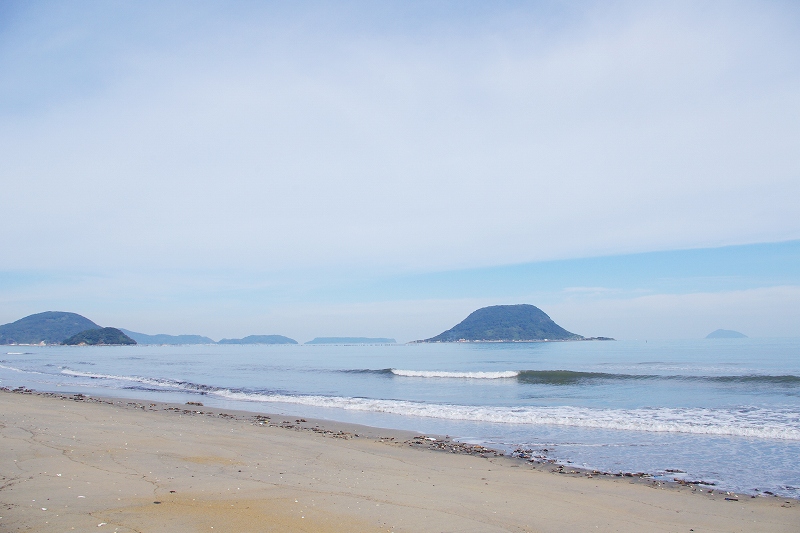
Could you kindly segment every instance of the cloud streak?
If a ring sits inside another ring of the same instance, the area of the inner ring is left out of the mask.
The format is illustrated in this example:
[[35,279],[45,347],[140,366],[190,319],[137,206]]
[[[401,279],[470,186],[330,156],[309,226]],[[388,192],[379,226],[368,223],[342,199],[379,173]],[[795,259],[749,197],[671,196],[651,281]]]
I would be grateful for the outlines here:
[[[636,7],[625,3],[606,11],[590,3],[579,12],[518,6],[460,18],[454,5],[418,22],[410,17],[391,23],[400,8],[335,10],[317,5],[297,9],[249,6],[222,13],[208,5],[188,13],[175,7],[67,9],[45,4],[22,12],[19,32],[7,31],[3,67],[9,74],[4,93],[17,105],[5,105],[0,138],[7,149],[3,181],[11,202],[1,238],[17,253],[5,259],[6,266],[25,267],[60,261],[74,266],[166,263],[172,266],[249,264],[280,268],[321,262],[428,268],[451,268],[632,251],[797,238],[800,231],[792,200],[800,190],[796,154],[800,106],[796,34],[784,18],[797,12],[744,3],[731,10],[725,4]],[[92,240],[125,242],[125,247],[86,247]],[[44,248],[56,254],[45,259],[35,252]]]

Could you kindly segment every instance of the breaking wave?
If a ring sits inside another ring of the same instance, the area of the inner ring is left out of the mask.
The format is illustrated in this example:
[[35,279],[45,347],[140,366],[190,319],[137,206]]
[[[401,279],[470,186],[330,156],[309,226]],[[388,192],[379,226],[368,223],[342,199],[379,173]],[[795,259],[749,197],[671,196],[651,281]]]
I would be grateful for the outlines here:
[[395,369],[391,369],[391,373],[397,376],[410,377],[435,378],[450,378],[473,379],[498,379],[518,377],[521,373],[517,371],[473,372],[428,371],[405,370]]
[[587,381],[642,380],[701,381],[708,382],[777,385],[786,386],[800,386],[800,376],[792,375],[760,375],[756,374],[740,375],[707,376],[699,375],[670,375],[588,372],[565,370],[552,370],[488,371],[465,372],[428,370],[405,370],[392,368],[377,370],[357,370],[345,371],[356,373],[389,374],[402,377],[429,378],[492,379],[503,379],[516,378],[518,382],[532,384],[568,385]]
[[64,369],[63,374],[85,378],[114,380],[137,383],[146,386],[201,393],[236,401],[289,404],[440,419],[505,424],[547,425],[664,433],[682,433],[800,441],[800,413],[790,409],[768,409],[752,407],[722,409],[718,408],[652,408],[618,409],[563,406],[536,406],[516,407],[437,404],[400,400],[314,395],[297,395],[271,391],[263,391],[217,387],[175,380],[90,373]]

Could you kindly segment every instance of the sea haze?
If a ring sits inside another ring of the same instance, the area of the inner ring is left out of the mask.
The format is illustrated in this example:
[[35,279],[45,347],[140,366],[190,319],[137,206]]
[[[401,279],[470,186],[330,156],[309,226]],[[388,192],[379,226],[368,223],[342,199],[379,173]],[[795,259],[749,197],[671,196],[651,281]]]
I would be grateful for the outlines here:
[[765,491],[800,498],[800,359],[800,339],[705,339],[692,341],[653,341],[441,344],[342,346],[227,346],[211,345],[110,347],[6,346],[0,356],[0,385],[11,388],[22,386],[43,390],[180,402],[201,400],[205,405],[330,419],[451,436],[511,451],[520,447],[556,461],[609,471],[647,472],[666,479],[714,482],[716,488],[754,494]]

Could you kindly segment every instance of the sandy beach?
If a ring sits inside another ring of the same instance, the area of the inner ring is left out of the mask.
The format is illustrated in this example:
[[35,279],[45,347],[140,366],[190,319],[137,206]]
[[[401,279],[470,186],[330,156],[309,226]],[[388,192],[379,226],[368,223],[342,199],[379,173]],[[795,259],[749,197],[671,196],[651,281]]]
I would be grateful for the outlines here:
[[318,421],[213,409],[207,407],[2,391],[0,403],[0,531],[116,531],[121,532],[182,531],[417,531],[443,532],[550,531],[800,531],[800,502],[774,497],[756,497],[701,491],[696,487],[573,471],[430,440],[411,433]]

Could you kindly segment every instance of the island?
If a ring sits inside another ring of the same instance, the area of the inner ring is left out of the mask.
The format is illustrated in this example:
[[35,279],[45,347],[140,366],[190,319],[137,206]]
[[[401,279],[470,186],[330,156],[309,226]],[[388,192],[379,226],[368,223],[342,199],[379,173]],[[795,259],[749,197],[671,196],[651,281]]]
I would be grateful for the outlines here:
[[395,344],[396,340],[392,338],[380,338],[358,337],[317,337],[312,340],[305,343],[310,345],[319,344]]
[[538,308],[529,304],[519,304],[515,305],[499,305],[482,308],[475,311],[454,327],[434,337],[414,342],[423,343],[452,342],[521,342],[544,341],[589,340],[614,340],[606,337],[587,338],[566,330],[554,322],[548,315]]
[[76,346],[107,346],[130,345],[135,345],[138,343],[118,329],[111,327],[97,329],[89,329],[81,332],[63,341],[62,344]]
[[296,340],[280,335],[251,335],[240,339],[221,339],[217,344],[235,344],[239,345],[248,344],[299,344]]
[[70,337],[84,331],[92,329],[98,329],[102,327],[87,318],[78,314],[69,312],[47,311],[27,316],[11,323],[0,326],[0,344],[58,344]]
[[215,341],[207,337],[199,335],[179,335],[157,334],[153,335],[135,332],[120,327],[120,330],[139,344],[160,345],[178,345],[201,344],[215,344]]
[[732,330],[718,329],[708,334],[705,338],[708,339],[724,339],[745,338],[749,338],[745,334]]

